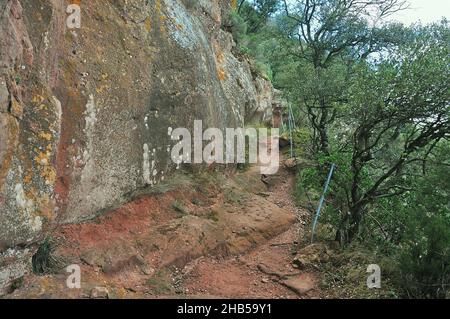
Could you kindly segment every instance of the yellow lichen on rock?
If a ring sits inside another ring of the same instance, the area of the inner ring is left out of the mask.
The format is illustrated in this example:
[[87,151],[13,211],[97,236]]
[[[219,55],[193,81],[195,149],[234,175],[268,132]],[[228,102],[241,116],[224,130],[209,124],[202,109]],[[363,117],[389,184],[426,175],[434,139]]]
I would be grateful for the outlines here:
[[36,158],[35,157],[35,162],[39,164],[40,165],[48,165],[49,163],[49,154],[46,152],[40,152]]
[[215,58],[217,66],[217,74],[220,81],[224,81],[228,79],[228,76],[225,70],[224,64],[226,60],[225,56],[217,42],[214,42],[213,45],[215,53],[216,51]]
[[102,85],[96,88],[96,92],[99,94],[103,93],[108,87],[107,85]]
[[145,28],[147,31],[148,32],[152,31],[151,30],[151,18],[149,17],[147,17],[145,21]]
[[56,181],[56,173],[55,169],[51,166],[45,166],[42,170],[41,174],[44,179],[45,179],[45,183],[48,185],[54,185],[54,184]]
[[32,101],[34,103],[38,104],[42,103],[45,99],[43,96],[37,94],[33,96]]
[[51,133],[45,132],[40,132],[39,135],[40,138],[45,140],[47,141],[51,141],[51,140],[53,136]]
[[228,79],[228,77],[225,71],[222,67],[218,67],[217,71],[218,77],[220,81],[224,81]]

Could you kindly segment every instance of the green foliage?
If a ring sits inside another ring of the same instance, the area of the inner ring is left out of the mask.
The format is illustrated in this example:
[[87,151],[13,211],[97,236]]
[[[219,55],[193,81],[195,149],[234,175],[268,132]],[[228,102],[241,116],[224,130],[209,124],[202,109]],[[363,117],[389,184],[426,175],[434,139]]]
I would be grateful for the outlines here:
[[64,262],[60,257],[55,256],[54,252],[55,250],[55,245],[53,241],[50,237],[46,237],[40,245],[35,253],[32,258],[32,268],[34,273],[38,275],[43,275],[56,272],[62,269]]
[[[297,157],[307,157],[308,154],[309,142],[311,138],[310,130],[309,129],[305,127],[300,127],[302,128],[298,128],[292,132],[292,137],[295,149],[295,153]],[[288,136],[287,132],[286,134],[286,138]]]
[[[397,285],[393,278],[393,271],[395,274],[395,261],[369,249],[360,244],[354,244],[343,251],[336,251],[332,254],[329,262],[321,265],[323,275],[320,285],[326,297],[339,299],[346,298],[362,298],[366,299],[383,298],[396,298],[400,296]],[[382,271],[382,283],[380,289],[368,289],[366,283],[367,275],[367,265],[377,263],[380,267]]]
[[273,75],[269,65],[262,62],[257,61],[255,65],[257,70],[258,74],[267,79],[270,80],[272,79]]
[[218,214],[216,211],[211,210],[210,212],[209,210],[206,216],[206,218],[215,222],[218,222],[219,221]]
[[238,46],[242,43],[246,36],[247,32],[247,24],[243,18],[236,12],[232,11],[230,14],[231,31],[233,36],[234,41],[235,41]]
[[9,287],[9,292],[11,293],[18,289],[19,289],[23,286],[24,282],[24,278],[22,277],[21,277],[12,282],[10,289]]
[[405,195],[394,209],[397,209],[400,216],[407,216],[403,220],[390,224],[397,225],[397,229],[402,229],[402,221],[405,229],[399,232],[395,238],[400,244],[399,260],[400,274],[398,278],[398,283],[401,287],[405,296],[416,298],[450,298],[450,205],[449,201],[450,193],[450,170],[437,163],[448,163],[448,154],[450,150],[450,143],[446,142],[440,144],[432,157],[432,162],[424,169],[428,173],[418,178],[411,178],[409,182],[415,186],[416,190]]
[[169,294],[173,293],[175,289],[174,288],[172,282],[172,277],[169,271],[165,269],[161,269],[156,272],[151,278],[147,280],[147,284],[151,289],[154,294],[158,295]]
[[[419,25],[408,27],[398,24],[368,25],[367,17],[401,9],[401,1],[393,0],[373,1],[371,5],[373,10],[358,10],[359,2],[348,4],[355,7],[342,7],[346,2],[334,0],[312,1],[297,0],[289,2],[288,15],[275,4],[266,16],[257,3],[269,5],[271,1],[244,1],[236,19],[236,41],[240,50],[258,61],[258,72],[265,73],[293,104],[296,119],[306,119],[306,125],[300,125],[301,132],[294,132],[295,152],[316,165],[300,166],[294,191],[298,204],[314,212],[316,208],[330,164],[335,163],[337,167],[320,221],[338,230],[336,237],[349,247],[376,252],[376,257],[387,261],[382,268],[390,267],[386,274],[396,286],[396,291],[387,291],[386,296],[429,297],[449,297],[449,284],[450,210],[449,206],[450,174],[448,158],[450,131],[450,29],[448,21],[425,26]],[[307,10],[308,6],[315,6],[314,10]],[[372,20],[382,21],[382,16]]]
[[239,15],[245,20],[248,27],[249,33],[258,33],[266,24],[270,16],[276,12],[278,8],[279,2],[278,0],[241,0],[238,10]]
[[188,214],[188,213],[183,203],[177,200],[173,201],[171,206],[180,217]]
[[402,288],[405,296],[415,298],[450,298],[450,224],[449,219],[442,216],[427,216],[419,213],[408,221],[408,232],[402,247],[399,259],[400,273],[400,280],[399,284]]
[[276,27],[269,22],[273,14],[277,11],[278,5],[278,1],[270,0],[258,0],[256,1],[243,1],[238,11],[233,11],[230,15],[230,30],[237,45],[238,52],[243,55],[252,57],[255,62],[252,65],[254,73],[258,75],[274,81],[274,65],[278,63],[278,67],[284,64],[280,57],[285,51],[280,43],[282,40],[276,31]]

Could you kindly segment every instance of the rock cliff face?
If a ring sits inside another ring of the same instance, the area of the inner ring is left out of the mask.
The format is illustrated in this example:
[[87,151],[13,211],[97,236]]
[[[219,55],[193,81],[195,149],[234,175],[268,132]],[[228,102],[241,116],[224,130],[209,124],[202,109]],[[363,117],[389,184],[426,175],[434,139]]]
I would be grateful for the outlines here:
[[[129,201],[132,193],[141,188],[150,187],[169,177],[175,166],[169,159],[169,150],[172,144],[169,134],[171,128],[182,127],[192,128],[194,120],[203,120],[204,127],[240,127],[249,121],[269,120],[271,113],[272,88],[269,82],[252,74],[249,64],[232,54],[233,42],[231,35],[221,28],[230,10],[228,1],[216,0],[93,0],[89,1],[39,0],[0,0],[0,294],[15,279],[22,275],[29,260],[29,247],[49,228],[62,223],[74,223],[91,218]],[[66,9],[69,4],[79,4],[81,8],[81,28],[69,29],[66,23],[68,16]]]

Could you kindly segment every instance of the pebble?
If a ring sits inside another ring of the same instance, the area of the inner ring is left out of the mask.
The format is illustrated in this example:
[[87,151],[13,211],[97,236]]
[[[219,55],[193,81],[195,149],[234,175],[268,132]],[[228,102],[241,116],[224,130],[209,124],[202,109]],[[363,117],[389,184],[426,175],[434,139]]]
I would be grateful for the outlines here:
[[109,292],[107,288],[103,287],[95,287],[91,290],[90,297],[92,299],[108,299],[109,297]]

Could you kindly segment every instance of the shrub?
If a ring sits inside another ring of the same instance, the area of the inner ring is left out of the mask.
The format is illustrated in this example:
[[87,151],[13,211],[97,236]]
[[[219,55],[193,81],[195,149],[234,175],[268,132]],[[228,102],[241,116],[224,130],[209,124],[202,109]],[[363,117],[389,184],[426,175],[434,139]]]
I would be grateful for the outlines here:
[[32,268],[34,273],[38,275],[42,275],[57,272],[62,269],[64,265],[64,260],[61,258],[54,255],[55,247],[54,242],[48,237],[39,245],[37,252],[33,255],[32,260]]
[[399,281],[399,285],[404,292],[405,296],[415,298],[450,298],[450,225],[444,218],[435,216],[431,217],[427,216],[419,216],[410,221],[410,230],[407,242],[403,248],[399,258],[400,276]]
[[245,37],[247,33],[247,24],[243,18],[236,12],[232,11],[230,14],[231,32],[233,36],[233,38],[236,43],[236,44],[240,45],[242,41]]

